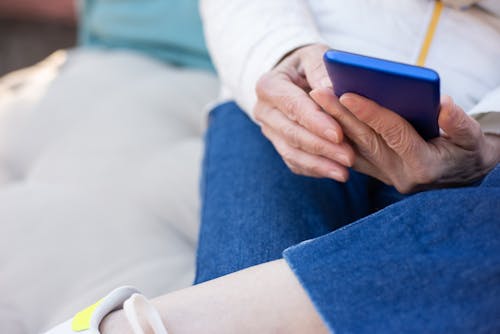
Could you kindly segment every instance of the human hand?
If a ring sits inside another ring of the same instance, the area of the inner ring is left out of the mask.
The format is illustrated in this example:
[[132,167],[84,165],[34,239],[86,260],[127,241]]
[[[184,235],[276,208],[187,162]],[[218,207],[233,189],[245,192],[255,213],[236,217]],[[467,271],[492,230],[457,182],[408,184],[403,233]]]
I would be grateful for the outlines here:
[[484,135],[476,121],[470,117],[447,96],[442,99],[438,123],[444,133],[439,137],[425,142],[409,123],[397,114],[359,95],[348,93],[337,99],[331,89],[320,89],[311,92],[311,96],[322,108],[336,119],[351,142],[356,153],[354,169],[377,178],[387,184],[392,185],[403,194],[427,189],[465,185],[479,179],[495,167],[500,161],[500,137]]
[[256,88],[258,100],[254,110],[255,118],[260,124],[263,133],[272,143],[287,165],[294,173],[309,176],[331,178],[342,182],[348,179],[348,167],[352,165],[354,157],[354,152],[348,143],[344,142],[342,130],[338,123],[329,115],[324,112],[309,96],[308,92],[312,89],[331,86],[323,61],[323,54],[329,48],[324,45],[314,44],[297,49],[288,55],[272,70],[264,75],[259,81]]

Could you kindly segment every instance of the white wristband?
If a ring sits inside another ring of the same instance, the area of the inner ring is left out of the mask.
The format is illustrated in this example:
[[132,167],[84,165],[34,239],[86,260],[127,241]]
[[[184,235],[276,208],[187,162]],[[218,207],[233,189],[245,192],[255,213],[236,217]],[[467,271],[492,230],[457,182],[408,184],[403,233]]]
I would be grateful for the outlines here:
[[166,329],[156,308],[142,295],[136,293],[124,302],[123,307],[125,315],[131,326],[134,334],[145,334],[147,333],[145,329],[141,324],[140,319],[145,319],[152,329],[154,334],[168,334]]

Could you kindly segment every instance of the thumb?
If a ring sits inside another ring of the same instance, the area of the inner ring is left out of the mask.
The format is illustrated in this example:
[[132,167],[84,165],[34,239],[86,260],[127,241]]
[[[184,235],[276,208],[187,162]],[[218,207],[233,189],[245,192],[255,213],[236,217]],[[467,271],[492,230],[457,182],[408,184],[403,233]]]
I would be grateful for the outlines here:
[[311,89],[318,89],[328,87],[332,87],[332,84],[327,72],[326,67],[323,60],[323,55],[329,48],[328,46],[321,44],[314,44],[305,48],[301,54],[301,61],[304,73]]
[[464,112],[463,109],[456,105],[449,96],[443,96],[441,103],[441,108],[438,120],[439,126],[446,134],[453,143],[464,148],[465,149],[472,150],[476,148],[478,138],[481,136],[481,131],[479,123]]

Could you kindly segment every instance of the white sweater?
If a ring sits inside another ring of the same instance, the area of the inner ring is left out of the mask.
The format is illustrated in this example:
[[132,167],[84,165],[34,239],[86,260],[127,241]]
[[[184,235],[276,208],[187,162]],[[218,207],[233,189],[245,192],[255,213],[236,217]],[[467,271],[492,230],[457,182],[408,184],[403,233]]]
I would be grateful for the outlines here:
[[[201,9],[208,46],[223,84],[223,98],[235,100],[250,116],[256,101],[255,86],[260,76],[271,69],[286,53],[300,46],[317,42],[323,42],[334,48],[407,63],[415,63],[423,42],[434,7],[434,0],[229,0],[201,0]],[[453,97],[455,102],[479,120],[484,131],[500,133],[500,0],[482,0],[479,4],[462,10],[447,8],[443,10],[425,65],[438,71],[441,77],[442,92]]]

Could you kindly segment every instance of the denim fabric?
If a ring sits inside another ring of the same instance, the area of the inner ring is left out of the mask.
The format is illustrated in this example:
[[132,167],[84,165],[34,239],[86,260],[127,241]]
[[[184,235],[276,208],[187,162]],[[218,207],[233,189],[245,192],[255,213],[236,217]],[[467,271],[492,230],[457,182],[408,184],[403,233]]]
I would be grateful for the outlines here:
[[259,128],[232,102],[214,108],[210,116],[202,182],[202,222],[197,261],[196,284],[257,264],[281,258],[282,253],[331,331],[336,333],[465,332],[500,332],[500,241],[500,166],[476,187],[426,192],[406,197],[370,177],[352,171],[348,183],[344,184],[324,179],[316,179],[298,176],[290,172],[270,143],[262,135]]
[[497,167],[479,187],[432,191],[419,194],[393,205],[343,228],[319,238],[291,247],[284,252],[284,256],[304,287],[332,332],[339,333],[500,333],[500,167]]
[[[260,129],[233,102],[216,107],[210,114],[202,179],[202,220],[197,261],[197,283],[209,280],[247,267],[281,258],[283,250],[304,240],[321,236],[371,213],[377,208],[402,197],[394,190],[366,176],[352,171],[349,184],[340,184],[331,180],[302,177],[290,172],[269,141],[262,136]],[[232,254],[229,259],[225,254]]]

